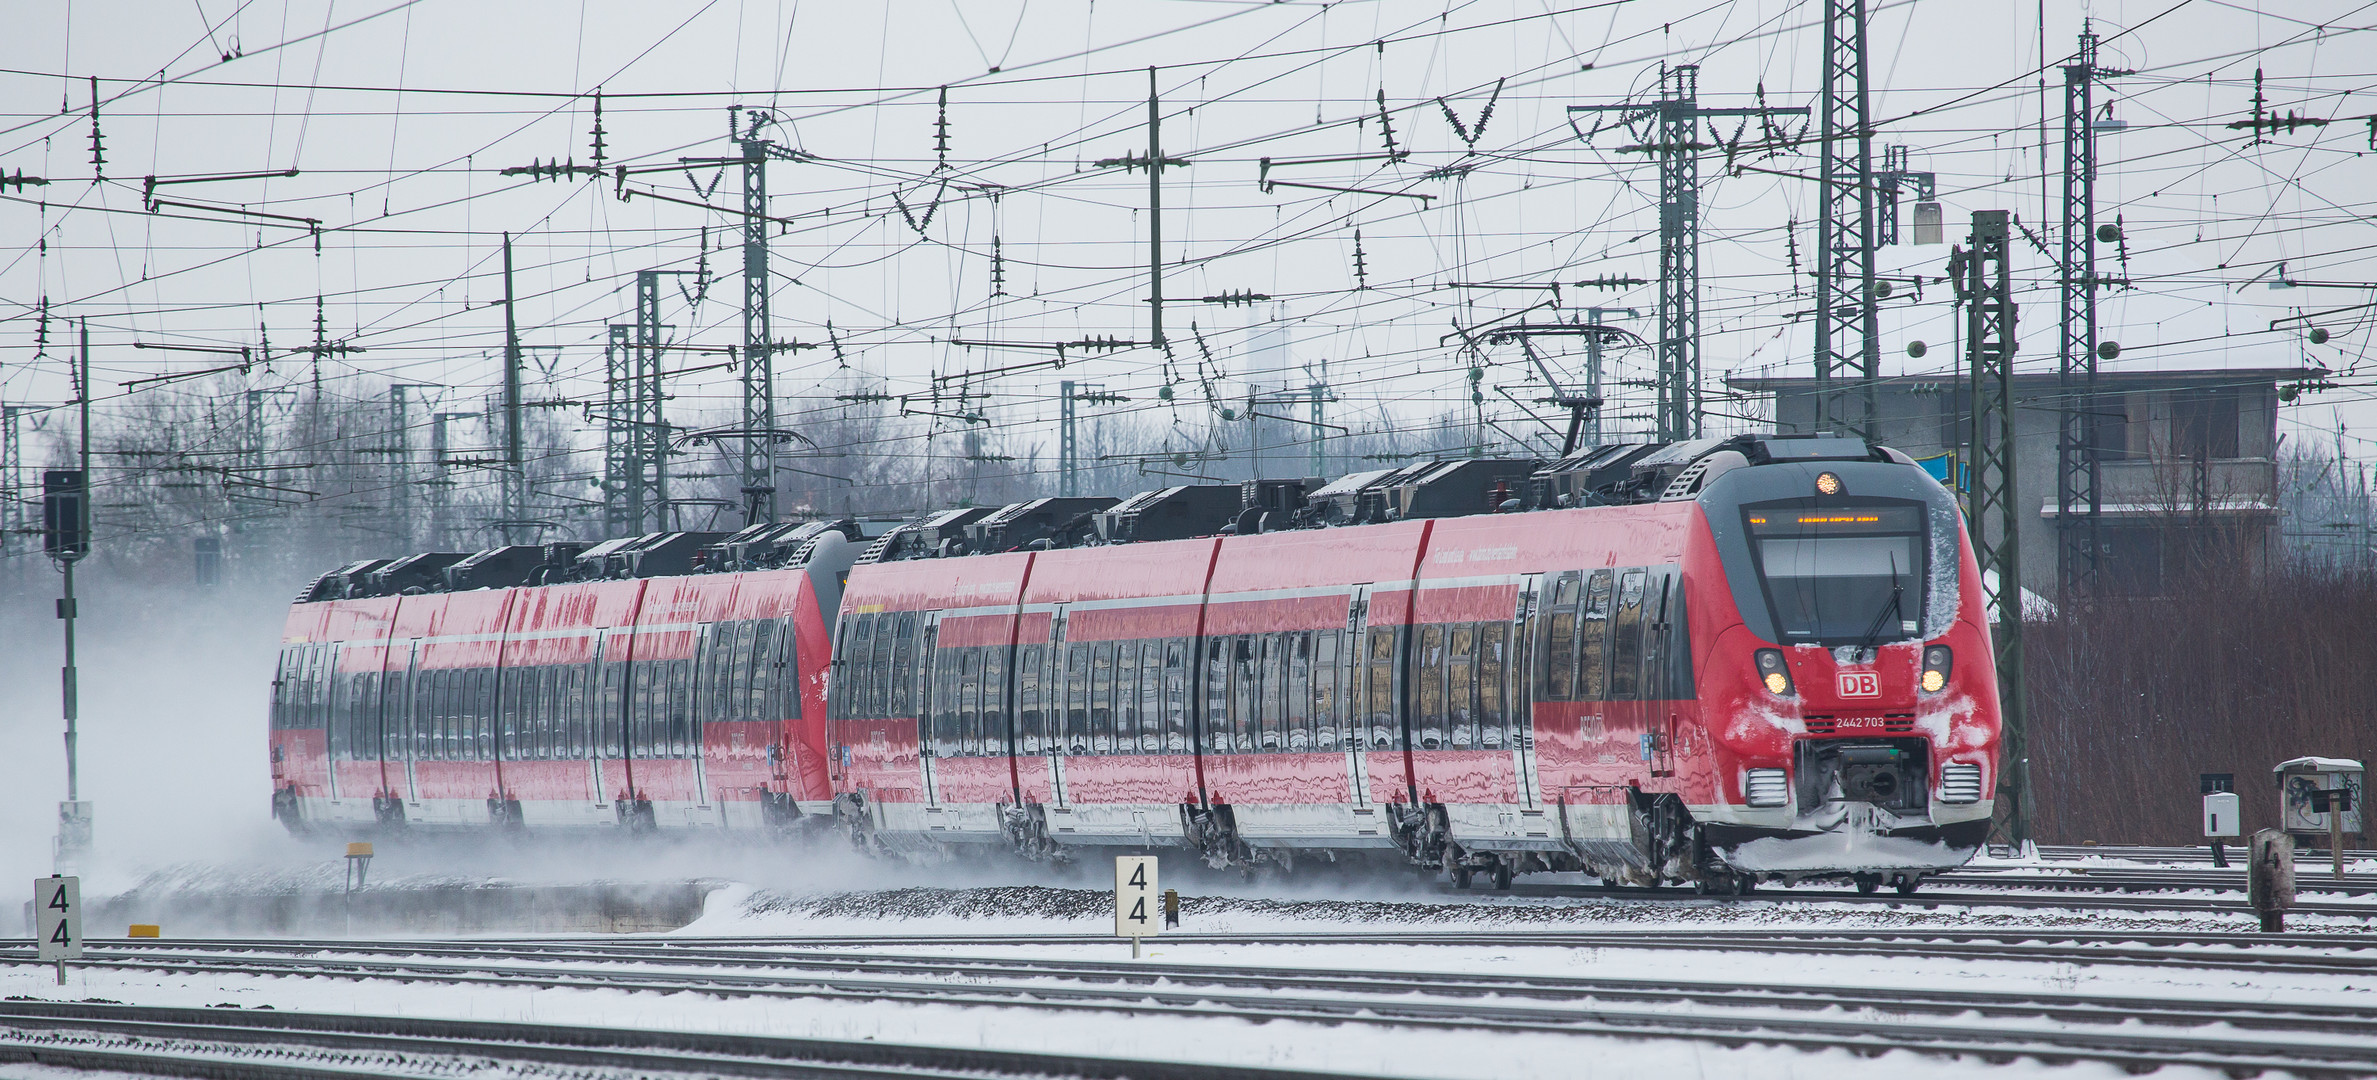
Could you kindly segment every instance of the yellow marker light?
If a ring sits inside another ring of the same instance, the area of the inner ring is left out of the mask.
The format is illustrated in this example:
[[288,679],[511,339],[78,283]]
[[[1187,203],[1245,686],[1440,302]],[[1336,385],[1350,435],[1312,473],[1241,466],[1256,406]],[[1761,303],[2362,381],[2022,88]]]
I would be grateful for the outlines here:
[[161,926],[157,924],[130,924],[127,933],[127,938],[161,938]]
[[1823,472],[1816,479],[1816,489],[1819,493],[1827,496],[1840,494],[1843,488],[1842,482],[1836,474],[1829,472]]
[[1785,694],[1789,688],[1788,679],[1781,671],[1768,672],[1764,677],[1764,683],[1769,692],[1778,695]]
[[1944,689],[1946,682],[1946,674],[1936,669],[1922,671],[1920,679],[1920,685],[1922,690],[1927,693],[1936,693]]

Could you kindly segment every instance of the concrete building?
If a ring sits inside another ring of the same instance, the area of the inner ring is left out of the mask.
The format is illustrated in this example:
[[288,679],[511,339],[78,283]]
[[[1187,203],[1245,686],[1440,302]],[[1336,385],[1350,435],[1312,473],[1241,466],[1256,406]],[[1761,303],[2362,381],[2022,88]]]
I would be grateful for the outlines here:
[[[2101,463],[2100,573],[2105,589],[2117,594],[2150,595],[2168,591],[2196,565],[2241,557],[2261,563],[2282,557],[2276,419],[2281,389],[2316,381],[2327,373],[2315,369],[2263,368],[2100,373],[2096,437]],[[2016,416],[2015,489],[2020,505],[2039,508],[2019,525],[2022,586],[2049,600],[2059,595],[2056,470],[2063,395],[2055,374],[2017,375],[2014,386]],[[1882,378],[1877,387],[1878,440],[1916,457],[1963,490],[1971,423],[1970,383],[1951,375]],[[1727,380],[1734,389],[1769,395],[1778,432],[1813,433],[1817,413],[1814,378],[1743,378]]]

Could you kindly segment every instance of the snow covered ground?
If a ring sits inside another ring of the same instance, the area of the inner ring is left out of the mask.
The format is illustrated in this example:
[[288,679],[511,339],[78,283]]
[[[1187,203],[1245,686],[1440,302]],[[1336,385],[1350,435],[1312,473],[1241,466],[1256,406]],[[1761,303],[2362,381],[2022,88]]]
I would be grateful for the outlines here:
[[[1620,946],[1351,944],[1326,941],[1328,933],[1397,931],[1723,931],[1876,929],[2250,932],[2249,915],[1943,906],[1905,907],[1791,900],[1788,891],[1742,899],[1453,896],[1414,876],[1314,876],[1279,882],[1197,874],[1167,865],[1164,883],[1185,893],[1184,933],[1152,942],[1143,964],[1677,980],[1721,987],[1842,986],[1882,990],[1980,990],[2067,998],[2104,995],[2184,1001],[2355,1004],[2377,1014],[2377,977],[2048,961],[1832,955]],[[394,980],[72,969],[67,986],[55,986],[46,967],[0,966],[0,995],[187,1006],[219,1005],[877,1040],[1146,1059],[1179,1059],[1396,1077],[1676,1076],[1836,1079],[1843,1076],[2122,1076],[2114,1066],[1984,1062],[1891,1051],[1874,1056],[1757,1045],[1729,1048],[1690,1038],[1628,1038],[1369,1025],[1148,1013],[1089,1006],[1059,1010],[822,996],[761,998],[577,988],[401,983]],[[843,951],[1002,958],[1035,957],[1129,961],[1127,943],[918,944],[916,936],[1104,934],[1112,925],[1099,865],[1058,871],[994,866],[906,867],[831,859],[792,870],[752,852],[707,855],[667,850],[643,863],[607,861],[611,877],[650,881],[698,870],[762,869],[710,894],[703,916],[669,937],[743,939],[843,935],[883,940],[835,946]],[[316,868],[183,868],[148,877],[145,889],[310,888],[324,883]],[[381,887],[490,880],[501,854],[435,863],[403,857]],[[1312,942],[1258,945],[1197,940],[1198,934],[1314,934]],[[2370,934],[2370,920],[2296,917],[2299,931]],[[526,860],[513,880],[558,880],[563,866]],[[2210,1078],[2211,1071],[2172,1068],[2156,1075]],[[0,1067],[3,1076],[55,1075]],[[2289,947],[2264,938],[2255,951]]]

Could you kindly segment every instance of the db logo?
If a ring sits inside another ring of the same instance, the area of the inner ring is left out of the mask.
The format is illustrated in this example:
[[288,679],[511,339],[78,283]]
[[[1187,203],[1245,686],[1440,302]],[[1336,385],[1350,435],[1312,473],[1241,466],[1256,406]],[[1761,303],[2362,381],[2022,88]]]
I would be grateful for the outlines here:
[[1880,693],[1878,673],[1867,671],[1844,671],[1837,673],[1838,695],[1845,698],[1878,697]]

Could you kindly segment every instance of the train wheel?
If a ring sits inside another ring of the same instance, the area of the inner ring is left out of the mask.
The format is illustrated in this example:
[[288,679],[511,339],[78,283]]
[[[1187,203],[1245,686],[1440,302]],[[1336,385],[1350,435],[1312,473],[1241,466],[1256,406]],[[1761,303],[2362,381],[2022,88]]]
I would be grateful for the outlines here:
[[1909,876],[1902,878],[1894,883],[1894,888],[1899,896],[1912,896],[1916,893],[1920,883],[1920,877]]
[[1495,889],[1499,891],[1508,891],[1512,888],[1514,873],[1508,862],[1500,862],[1492,869],[1492,880]]
[[1471,887],[1472,879],[1472,870],[1464,865],[1451,870],[1451,879],[1454,886],[1459,889],[1466,890]]
[[1865,874],[1858,874],[1853,877],[1856,889],[1862,895],[1871,895],[1877,892],[1881,882],[1879,875]]

